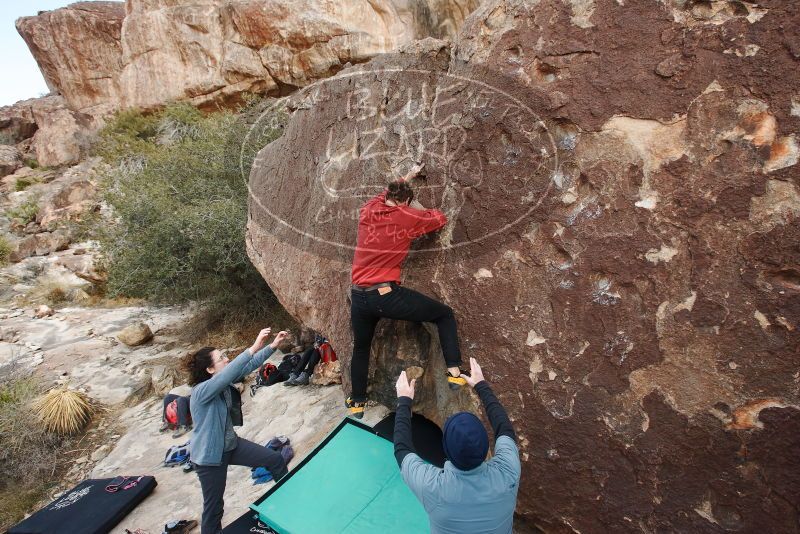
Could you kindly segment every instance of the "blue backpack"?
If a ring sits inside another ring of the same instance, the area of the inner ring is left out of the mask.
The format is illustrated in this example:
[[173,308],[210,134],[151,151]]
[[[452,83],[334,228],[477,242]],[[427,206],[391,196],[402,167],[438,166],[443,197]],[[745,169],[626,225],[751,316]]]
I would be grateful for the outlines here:
[[181,445],[174,445],[169,448],[165,456],[164,463],[164,467],[173,467],[182,465],[186,463],[190,460],[191,445],[191,441]]
[[[272,450],[279,452],[287,465],[294,456],[294,451],[290,444],[290,439],[284,435],[280,435],[271,439],[265,446]],[[258,467],[256,468],[251,468],[251,477],[253,480],[253,484],[262,484],[272,480],[273,476],[265,467]]]

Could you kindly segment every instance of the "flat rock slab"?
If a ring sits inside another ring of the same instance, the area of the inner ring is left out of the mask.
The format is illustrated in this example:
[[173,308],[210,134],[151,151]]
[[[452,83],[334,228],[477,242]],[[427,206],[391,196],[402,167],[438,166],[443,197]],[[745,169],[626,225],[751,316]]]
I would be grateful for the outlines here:
[[[185,474],[180,468],[165,468],[160,465],[169,446],[185,443],[191,438],[190,434],[173,440],[170,433],[159,433],[161,410],[161,400],[149,400],[130,409],[122,415],[121,422],[128,425],[128,430],[114,445],[113,450],[91,470],[91,477],[109,477],[118,475],[149,474],[156,477],[158,484],[154,492],[122,521],[111,533],[123,534],[125,529],[140,528],[150,532],[160,532],[166,522],[173,519],[200,519],[202,511],[202,494],[196,473]],[[259,389],[254,397],[243,395],[244,426],[236,429],[239,436],[257,443],[265,443],[275,436],[283,434],[290,438],[296,456],[288,467],[293,468],[347,415],[341,388],[337,386],[286,387],[277,384],[271,387]],[[229,524],[247,510],[249,505],[270,488],[274,482],[253,486],[248,467],[231,466],[228,471],[223,525]],[[364,422],[371,425],[382,419],[389,411],[382,405],[367,410]]]
[[89,396],[107,405],[121,403],[142,392],[149,386],[147,363],[152,360],[172,357],[179,358],[188,350],[184,345],[175,346],[178,342],[169,335],[159,336],[158,343],[132,349],[116,341],[114,335],[127,325],[144,319],[156,330],[179,326],[188,316],[188,310],[181,308],[155,308],[133,307],[109,308],[75,308],[60,308],[52,317],[33,320],[27,310],[18,316],[13,312],[7,313],[3,323],[3,332],[17,332],[15,343],[0,342],[0,370],[6,366],[16,365],[24,368],[33,368],[39,353],[44,360],[35,367],[36,374],[48,380],[63,380],[76,387],[84,388]]

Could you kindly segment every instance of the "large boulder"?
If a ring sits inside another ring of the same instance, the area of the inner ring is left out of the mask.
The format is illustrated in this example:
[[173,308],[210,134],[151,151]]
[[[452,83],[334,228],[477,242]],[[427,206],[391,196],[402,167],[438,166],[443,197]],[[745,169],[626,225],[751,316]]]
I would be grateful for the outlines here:
[[5,138],[4,142],[11,143],[18,143],[33,136],[37,128],[33,115],[32,106],[39,99],[27,99],[29,100],[20,101],[12,105],[0,107],[0,134]]
[[154,394],[160,397],[162,397],[169,393],[175,386],[179,378],[179,374],[175,368],[165,365],[155,365],[151,370],[151,381]]
[[154,336],[152,331],[146,323],[142,322],[137,322],[127,326],[117,334],[117,339],[129,347],[135,347],[148,342],[153,339]]
[[[404,284],[447,302],[456,311],[464,354],[478,358],[516,425],[523,467],[518,506],[518,526],[535,525],[549,532],[796,532],[800,505],[800,395],[797,384],[800,308],[800,202],[798,164],[799,8],[787,2],[636,2],[543,0],[534,3],[494,0],[481,6],[467,21],[452,48],[431,39],[349,70],[292,96],[284,105],[292,114],[283,136],[259,152],[250,177],[251,196],[247,235],[249,255],[285,307],[302,322],[330,338],[342,360],[344,388],[349,389],[349,278],[359,205],[416,161],[426,162],[427,179],[417,184],[421,202],[445,209],[451,222],[436,236],[421,240],[405,265]],[[426,325],[382,321],[373,344],[371,397],[390,406],[398,370],[418,365],[424,372],[415,410],[438,422],[467,401],[441,388],[443,365],[435,330]]]
[[49,86],[64,96],[72,109],[97,117],[112,109],[132,107],[152,108],[176,100],[186,100],[202,107],[239,101],[244,93],[267,93],[279,95],[336,72],[348,63],[358,63],[425,36],[453,37],[468,13],[477,7],[479,0],[396,0],[380,3],[363,0],[325,2],[318,0],[130,0],[126,2],[80,2],[66,7],[17,20],[17,27],[43,71]]
[[90,158],[73,167],[66,170],[44,188],[39,200],[40,208],[36,219],[38,224],[45,228],[55,226],[60,222],[79,220],[87,213],[92,211],[99,207],[98,189],[97,185],[105,167],[100,158]]
[[35,120],[38,128],[33,137],[31,149],[35,152],[37,162],[41,165],[47,167],[54,167],[77,164],[86,155],[91,144],[93,133],[97,130],[98,124],[91,116],[70,110],[61,96],[51,96],[38,100],[32,107]]
[[107,281],[107,274],[97,260],[98,252],[95,250],[76,249],[72,254],[66,254],[61,256],[55,261],[56,265],[62,266],[74,274],[81,279],[85,280],[96,286],[102,286]]
[[65,250],[68,246],[70,241],[70,237],[67,231],[63,229],[58,229],[51,232],[40,232],[25,236],[17,242],[14,250],[10,255],[10,262],[18,262],[26,258],[33,256],[45,256],[57,251]]
[[151,107],[174,99],[187,100],[201,106],[239,100],[244,92],[280,94],[334,73],[347,63],[362,62],[377,54],[384,53],[430,32],[454,34],[466,15],[477,6],[477,0],[386,2],[380,6],[366,0],[349,0],[344,2],[239,0],[214,0],[201,4],[163,0],[132,0],[127,3],[127,13],[123,26],[123,70],[119,76],[124,106]]
[[14,145],[4,145],[0,144],[0,177],[4,177],[13,173],[23,165],[20,152]]
[[77,2],[60,9],[42,12],[36,16],[24,17],[17,20],[16,28],[27,44],[38,64],[50,89],[63,95],[71,108],[95,115],[100,115],[114,108],[119,101],[118,88],[118,75],[122,67],[121,29],[125,11],[125,2],[94,1],[90,2]]

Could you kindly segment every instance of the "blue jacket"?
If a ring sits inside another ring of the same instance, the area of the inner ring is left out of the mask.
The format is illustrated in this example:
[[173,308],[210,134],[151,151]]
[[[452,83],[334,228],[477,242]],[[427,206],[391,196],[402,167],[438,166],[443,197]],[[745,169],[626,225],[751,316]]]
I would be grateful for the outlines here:
[[425,462],[417,454],[409,454],[403,459],[401,469],[402,478],[421,503],[429,515],[431,534],[453,534],[478,533],[511,534],[521,468],[518,447],[512,438],[504,435],[497,438],[493,458],[470,471],[459,470],[448,460],[442,470]]
[[473,387],[482,403],[495,435],[494,456],[473,469],[466,471],[458,469],[449,461],[440,469],[423,461],[414,451],[411,430],[411,411],[412,399],[404,396],[398,399],[394,431],[395,456],[401,469],[402,478],[421,503],[429,516],[431,534],[512,534],[513,518],[521,473],[521,466],[515,432],[506,412],[486,381],[482,381]]
[[511,534],[519,486],[520,467],[518,446],[509,436],[500,436],[494,446],[494,458],[469,471],[462,471],[449,462],[445,462],[443,470],[431,465],[415,454],[410,454],[404,458],[400,471],[405,482],[428,513],[431,524],[431,534],[455,534],[476,533]]
[[224,369],[207,380],[192,387],[190,410],[193,424],[193,433],[191,443],[191,462],[201,465],[220,465],[223,453],[226,421],[228,411],[222,392],[232,384],[239,381],[261,366],[275,350],[268,345],[253,357],[247,349],[230,362]]

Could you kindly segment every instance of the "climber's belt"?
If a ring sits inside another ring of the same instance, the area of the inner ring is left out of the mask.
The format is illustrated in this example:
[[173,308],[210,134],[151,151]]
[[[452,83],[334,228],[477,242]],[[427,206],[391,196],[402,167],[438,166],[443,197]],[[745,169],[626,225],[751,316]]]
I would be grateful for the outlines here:
[[366,292],[383,288],[387,287],[391,288],[395,282],[385,282],[369,286],[365,286],[353,285],[351,287],[353,291],[360,292]]

